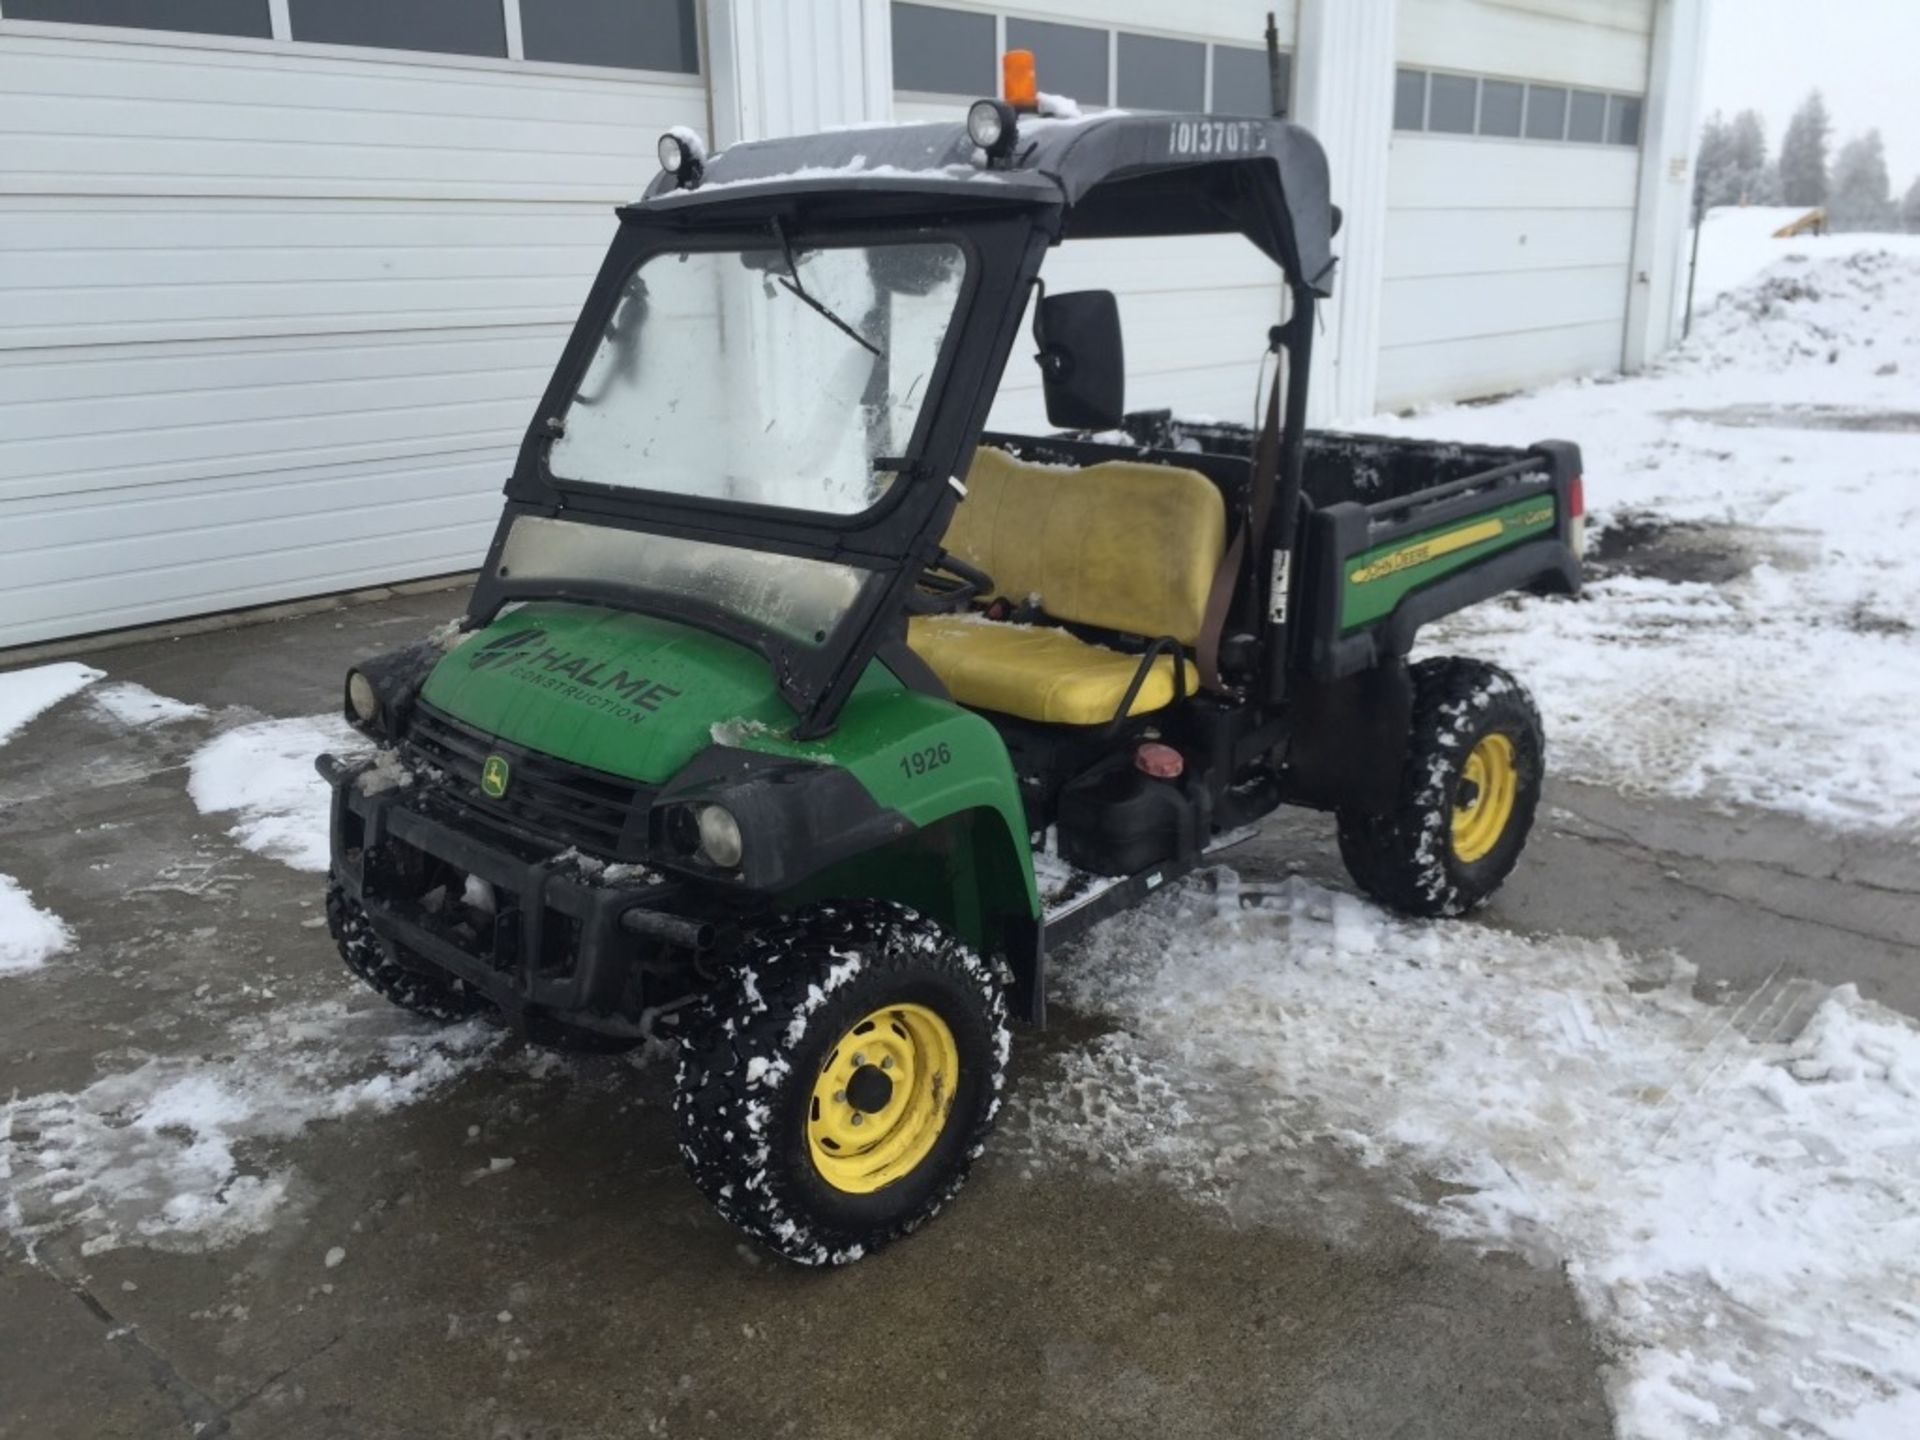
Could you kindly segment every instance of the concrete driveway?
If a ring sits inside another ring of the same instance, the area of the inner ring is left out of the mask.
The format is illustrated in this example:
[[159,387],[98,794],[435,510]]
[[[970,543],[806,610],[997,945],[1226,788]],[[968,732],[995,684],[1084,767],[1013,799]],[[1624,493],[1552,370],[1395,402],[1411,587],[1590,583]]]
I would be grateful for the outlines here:
[[[283,1187],[263,1228],[170,1248],[125,1229],[103,1244],[100,1214],[27,1170],[48,1162],[29,1099],[230,1046],[252,1020],[304,1005],[378,1006],[355,992],[316,925],[321,879],[240,848],[187,797],[184,767],[210,734],[243,718],[327,711],[349,659],[402,641],[459,610],[461,596],[443,591],[85,656],[87,663],[208,711],[179,725],[125,730],[70,700],[0,747],[0,866],[72,927],[76,944],[35,973],[0,978],[0,1081],[13,1208],[0,1275],[0,1436],[575,1437],[622,1436],[1599,1436],[1611,1433],[1601,1352],[1561,1271],[1435,1237],[1380,1178],[1330,1149],[1311,1158],[1312,1189],[1239,1214],[1149,1178],[1049,1155],[1045,1127],[1021,1123],[1022,1099],[1048,1084],[1052,1056],[1097,1037],[1102,1018],[1078,1014],[1021,1041],[1008,1131],[952,1210],[913,1241],[841,1272],[790,1270],[743,1246],[683,1180],[670,1139],[665,1068],[620,1058],[550,1059],[504,1044],[414,1105],[312,1121],[248,1144],[239,1168]],[[1479,925],[1610,937],[1649,951],[1678,945],[1700,964],[1699,992],[1730,1000],[1790,976],[1857,981],[1868,997],[1920,1014],[1920,868],[1910,851],[1868,848],[1763,815],[1630,800],[1606,791],[1560,785],[1520,873]],[[1305,874],[1343,885],[1324,819],[1303,814],[1235,856],[1247,877]]]

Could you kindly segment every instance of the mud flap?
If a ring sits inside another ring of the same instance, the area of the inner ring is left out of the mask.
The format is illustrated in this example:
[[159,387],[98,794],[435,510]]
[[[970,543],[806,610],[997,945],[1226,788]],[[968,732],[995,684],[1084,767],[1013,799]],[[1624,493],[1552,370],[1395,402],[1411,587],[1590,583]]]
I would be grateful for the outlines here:
[[1293,691],[1295,712],[1286,792],[1290,801],[1317,808],[1382,813],[1393,807],[1407,754],[1412,712],[1412,688],[1406,664],[1396,656],[1339,680],[1305,679]]

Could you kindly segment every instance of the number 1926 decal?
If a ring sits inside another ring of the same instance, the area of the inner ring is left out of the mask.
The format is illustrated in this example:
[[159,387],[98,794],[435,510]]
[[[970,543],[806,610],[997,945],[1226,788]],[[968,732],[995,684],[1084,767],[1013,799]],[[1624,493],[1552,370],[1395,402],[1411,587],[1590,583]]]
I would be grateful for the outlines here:
[[1269,129],[1264,123],[1244,120],[1238,121],[1207,120],[1183,121],[1169,124],[1169,154],[1238,156],[1265,153],[1269,147]]
[[900,758],[899,763],[904,775],[909,779],[921,777],[935,769],[950,764],[952,757],[950,746],[946,741],[911,752]]

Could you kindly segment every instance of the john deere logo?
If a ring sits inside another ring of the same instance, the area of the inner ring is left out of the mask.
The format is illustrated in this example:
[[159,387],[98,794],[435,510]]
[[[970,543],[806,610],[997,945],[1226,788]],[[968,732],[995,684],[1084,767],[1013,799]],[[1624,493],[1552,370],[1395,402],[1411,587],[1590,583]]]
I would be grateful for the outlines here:
[[508,762],[502,757],[496,754],[488,756],[483,765],[480,780],[482,792],[490,798],[498,799],[503,797],[509,785],[510,773]]

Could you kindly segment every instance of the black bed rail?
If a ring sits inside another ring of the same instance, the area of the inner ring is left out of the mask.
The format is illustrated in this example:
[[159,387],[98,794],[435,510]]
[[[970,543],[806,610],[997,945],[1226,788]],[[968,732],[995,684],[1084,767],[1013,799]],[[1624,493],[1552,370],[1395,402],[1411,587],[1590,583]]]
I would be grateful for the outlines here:
[[1370,503],[1366,507],[1370,521],[1376,524],[1389,523],[1393,517],[1415,509],[1429,508],[1439,502],[1493,485],[1507,479],[1537,473],[1544,479],[1551,479],[1553,472],[1551,458],[1541,454],[1529,454],[1523,458],[1480,472],[1391,499]]

